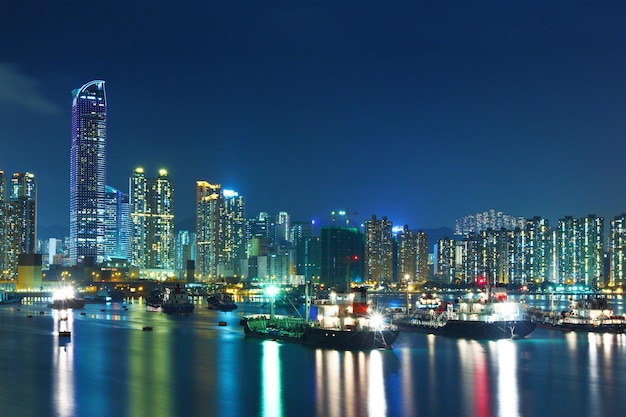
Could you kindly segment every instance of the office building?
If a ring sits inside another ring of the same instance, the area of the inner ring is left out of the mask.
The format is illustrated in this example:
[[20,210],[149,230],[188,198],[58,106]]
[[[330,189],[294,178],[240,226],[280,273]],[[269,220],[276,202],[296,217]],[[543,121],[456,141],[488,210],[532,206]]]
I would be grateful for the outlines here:
[[81,262],[86,257],[92,258],[101,263],[104,258],[105,224],[106,158],[106,132],[107,128],[105,82],[98,80],[89,82],[72,92],[72,138],[70,162],[70,260],[73,265]]

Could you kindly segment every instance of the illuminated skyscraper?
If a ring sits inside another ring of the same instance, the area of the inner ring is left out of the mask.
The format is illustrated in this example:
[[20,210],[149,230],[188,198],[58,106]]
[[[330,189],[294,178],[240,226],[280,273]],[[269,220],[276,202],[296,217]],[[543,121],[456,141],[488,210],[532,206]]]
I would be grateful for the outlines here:
[[104,223],[105,214],[106,170],[106,104],[105,81],[92,81],[73,91],[72,118],[72,137],[70,171],[70,257],[72,265],[81,262],[84,257],[92,257],[98,262],[102,262],[104,257],[105,228]]
[[175,245],[174,226],[174,190],[173,183],[166,170],[161,169],[157,178],[146,178],[142,168],[137,168],[130,179],[130,194],[129,199],[132,234],[131,241],[131,263],[141,268],[150,269],[174,270],[174,249]]
[[592,214],[580,219],[581,251],[581,278],[585,285],[596,287],[606,285],[604,274],[604,265],[603,261],[604,249],[604,221],[603,217],[598,217],[595,215]]
[[626,281],[626,213],[623,213],[612,220],[610,224],[610,250],[609,254],[610,258],[610,273],[609,286],[618,286],[623,285]]
[[28,173],[14,173],[11,180],[11,187],[9,197],[9,203],[15,206],[15,209],[19,226],[16,231],[17,247],[20,253],[35,253],[36,249],[37,209],[37,186],[34,174]]
[[365,221],[365,279],[371,281],[383,282],[388,284],[392,282],[394,265],[393,264],[393,245],[392,222],[388,220],[386,216],[379,220],[373,215],[371,219]]
[[244,212],[245,207],[243,197],[233,190],[224,189],[218,184],[211,184],[206,181],[197,181],[196,208],[196,271],[201,280],[214,280],[219,277],[226,277],[240,274],[239,260],[245,259],[246,247],[244,228],[245,221]]
[[6,179],[3,172],[0,172],[0,191],[3,195],[0,199],[0,265],[2,273],[5,279],[16,279],[18,270],[18,257],[22,254],[33,254],[36,250],[37,206],[37,190],[35,176],[30,173],[14,173],[11,179],[8,196],[8,200],[5,199]]
[[397,243],[396,249],[397,253],[396,259],[397,265],[397,276],[399,281],[404,282],[423,280],[427,280],[428,276],[428,237],[422,230],[415,232],[409,229],[408,225],[405,225],[396,237]]
[[110,186],[106,186],[105,214],[105,257],[108,259],[116,258],[120,259],[130,259],[130,223],[129,200],[128,195]]
[[220,184],[211,184],[206,181],[197,181],[196,206],[196,272],[201,280],[214,280],[217,274],[217,268],[219,237],[219,228],[220,188]]

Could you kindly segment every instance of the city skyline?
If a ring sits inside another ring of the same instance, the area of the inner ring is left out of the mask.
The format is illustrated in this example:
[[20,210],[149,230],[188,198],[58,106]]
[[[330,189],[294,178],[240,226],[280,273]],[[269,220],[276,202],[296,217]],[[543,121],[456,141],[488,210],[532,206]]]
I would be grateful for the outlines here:
[[[548,218],[552,226],[561,217],[595,214],[609,220],[626,211],[620,160],[626,144],[626,29],[621,23],[626,5],[603,0],[592,4],[557,1],[549,3],[480,1],[470,5],[434,4],[386,4],[375,2],[249,2],[166,5],[146,9],[143,3],[74,6],[72,2],[43,5],[35,17],[26,3],[0,5],[0,83],[0,171],[34,173],[38,181],[40,226],[69,225],[70,91],[92,79],[107,82],[107,185],[126,192],[129,175],[138,165],[150,171],[167,168],[176,186],[176,222],[193,217],[196,180],[208,180],[246,196],[246,214],[289,212],[294,220],[321,220],[335,209],[356,212],[355,221],[385,215],[396,226],[408,224],[411,229],[451,227],[458,218],[493,208],[515,216]],[[104,37],[88,61],[77,51],[88,50],[92,42],[86,22],[96,16]]]

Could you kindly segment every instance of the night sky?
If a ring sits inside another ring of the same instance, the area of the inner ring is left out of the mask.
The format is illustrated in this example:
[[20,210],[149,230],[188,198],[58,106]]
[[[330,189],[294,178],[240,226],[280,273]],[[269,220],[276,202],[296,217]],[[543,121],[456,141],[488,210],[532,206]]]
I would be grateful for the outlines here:
[[375,214],[411,228],[452,227],[456,218],[493,208],[515,216],[543,216],[553,223],[567,215],[579,217],[594,213],[609,221],[626,210],[626,1],[516,1],[512,0],[476,1],[231,0],[215,1],[50,1],[0,0],[0,171],[35,173],[38,182],[40,226],[69,224],[69,164],[71,141],[71,91],[94,79],[105,79],[108,99],[107,184],[127,192],[130,173],[139,165],[153,178],[160,167],[168,169],[175,184],[175,222],[194,217],[195,180],[206,180],[237,191],[246,197],[246,214],[289,212],[294,220],[322,219],[333,210],[348,209],[359,222]]

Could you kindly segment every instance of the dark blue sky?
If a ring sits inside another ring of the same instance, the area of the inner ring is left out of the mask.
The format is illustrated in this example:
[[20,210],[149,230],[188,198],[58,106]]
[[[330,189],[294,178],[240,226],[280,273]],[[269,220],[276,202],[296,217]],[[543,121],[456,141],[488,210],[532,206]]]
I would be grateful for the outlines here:
[[625,164],[626,126],[626,1],[482,1],[222,0],[159,2],[134,0],[101,2],[4,0],[0,4],[0,171],[32,171],[38,179],[40,225],[67,225],[69,214],[69,165],[72,90],[93,79],[105,79],[108,99],[107,184],[126,191],[130,173],[139,165],[151,176],[164,166],[175,180],[177,221],[194,216],[195,180],[202,179],[235,189],[247,198],[247,216],[286,209],[297,220],[319,219],[338,208],[358,212],[355,220],[387,215],[395,224],[419,228],[452,226],[457,217],[493,208],[518,216],[543,216],[553,222],[566,215],[580,217],[593,212],[609,220],[626,210]]

